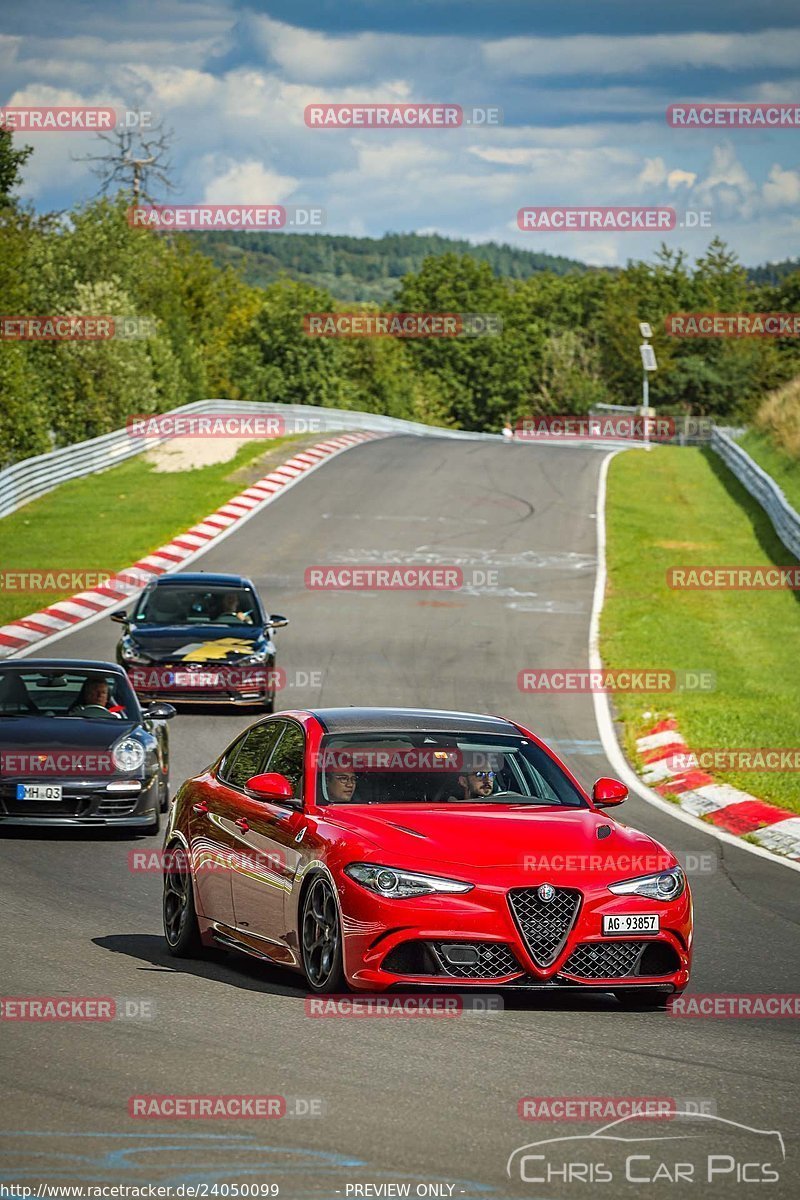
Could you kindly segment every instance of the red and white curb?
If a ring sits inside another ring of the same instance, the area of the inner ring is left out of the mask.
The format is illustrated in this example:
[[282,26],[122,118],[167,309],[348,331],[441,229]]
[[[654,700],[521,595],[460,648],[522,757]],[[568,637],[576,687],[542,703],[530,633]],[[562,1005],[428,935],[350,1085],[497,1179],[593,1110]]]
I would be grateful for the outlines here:
[[644,782],[662,796],[676,796],[680,807],[691,814],[718,828],[739,836],[747,835],[767,849],[800,862],[800,818],[778,807],[762,801],[730,785],[718,783],[700,767],[679,731],[675,718],[666,718],[637,739],[637,751],[643,764],[640,773]]
[[368,432],[355,432],[332,438],[301,451],[239,494],[211,515],[132,565],[110,577],[107,583],[92,590],[85,591],[0,627],[0,657],[6,657],[22,651],[43,640],[87,622],[136,595],[156,577],[177,569],[199,555],[214,541],[270,503],[285,489],[306,473],[355,445],[384,435]]

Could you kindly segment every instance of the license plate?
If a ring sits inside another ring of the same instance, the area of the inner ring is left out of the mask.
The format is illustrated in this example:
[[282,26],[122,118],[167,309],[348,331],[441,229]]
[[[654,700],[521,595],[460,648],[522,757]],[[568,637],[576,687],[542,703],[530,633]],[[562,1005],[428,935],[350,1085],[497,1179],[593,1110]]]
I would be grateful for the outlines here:
[[660,918],[658,914],[633,914],[603,915],[602,931],[604,935],[615,935],[639,933],[658,933],[660,929]]
[[218,673],[206,672],[201,671],[196,673],[188,672],[177,672],[175,676],[175,686],[179,688],[208,687],[218,687],[220,682],[220,677]]
[[63,789],[61,785],[48,785],[18,784],[16,787],[16,800],[44,801],[58,801],[62,800]]

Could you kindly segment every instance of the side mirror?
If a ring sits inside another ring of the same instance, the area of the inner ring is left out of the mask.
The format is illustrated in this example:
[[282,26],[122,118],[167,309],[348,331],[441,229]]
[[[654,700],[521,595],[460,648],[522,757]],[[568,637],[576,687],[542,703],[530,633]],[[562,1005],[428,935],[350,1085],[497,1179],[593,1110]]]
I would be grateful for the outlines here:
[[125,610],[118,610],[110,614],[110,619],[116,623],[125,625],[129,624],[130,618]]
[[621,782],[613,778],[603,777],[596,781],[593,788],[592,797],[596,807],[612,807],[620,804],[628,797],[628,788]]
[[292,786],[289,780],[282,773],[268,772],[251,777],[245,784],[246,789],[256,798],[260,800],[291,804],[294,800]]
[[144,718],[149,719],[168,720],[175,716],[177,711],[175,707],[171,704],[166,702],[154,702],[143,707],[142,711]]
[[286,626],[289,624],[289,620],[285,616],[278,614],[273,614],[269,616],[267,624],[273,628],[281,628]]

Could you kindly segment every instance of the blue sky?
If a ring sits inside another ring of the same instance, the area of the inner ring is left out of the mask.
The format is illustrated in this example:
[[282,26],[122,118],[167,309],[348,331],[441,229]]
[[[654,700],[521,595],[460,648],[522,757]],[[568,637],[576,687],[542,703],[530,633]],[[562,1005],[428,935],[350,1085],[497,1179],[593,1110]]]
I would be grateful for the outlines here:
[[[607,265],[652,255],[661,236],[645,232],[520,232],[515,214],[522,205],[668,205],[710,213],[710,230],[677,229],[664,239],[699,254],[716,232],[749,264],[797,256],[800,239],[800,130],[679,130],[666,125],[666,106],[685,101],[800,102],[800,10],[795,0],[685,2],[653,6],[622,0],[500,0],[389,0],[229,2],[222,0],[141,0],[135,4],[88,0],[5,0],[0,15],[0,103],[18,105],[101,104],[141,108],[161,116],[174,133],[173,155],[176,202],[311,204],[327,210],[327,232],[378,235],[388,230],[434,231],[477,241],[498,240]],[[309,102],[440,101],[500,107],[503,126],[452,130],[312,130],[304,126],[303,109]],[[98,183],[78,157],[98,150],[90,134],[37,134],[24,139],[35,146],[23,195],[40,209],[63,208],[91,197]]]

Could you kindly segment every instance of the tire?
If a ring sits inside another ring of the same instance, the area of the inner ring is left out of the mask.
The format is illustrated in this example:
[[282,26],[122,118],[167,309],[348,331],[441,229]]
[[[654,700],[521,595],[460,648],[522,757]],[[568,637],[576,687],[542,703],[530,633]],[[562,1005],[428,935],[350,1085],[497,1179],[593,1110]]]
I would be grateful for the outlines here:
[[314,876],[304,895],[301,912],[300,933],[302,963],[308,984],[312,991],[322,994],[339,993],[348,991],[343,965],[341,926],[336,898],[331,884],[325,875]]
[[672,994],[644,989],[634,989],[614,992],[615,996],[623,1008],[630,1010],[647,1010],[666,1009],[668,1000]]
[[201,938],[194,904],[193,887],[188,857],[183,846],[174,845],[169,848],[173,856],[169,871],[165,871],[162,912],[165,939],[169,953],[175,957],[188,958],[198,958],[203,956],[204,949]]
[[169,782],[165,781],[163,785],[163,789],[161,793],[160,806],[160,812],[165,815],[169,809],[170,799]]

